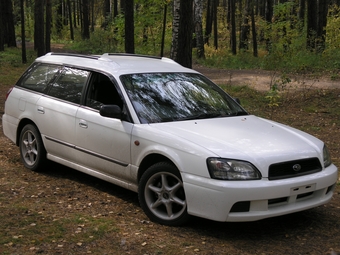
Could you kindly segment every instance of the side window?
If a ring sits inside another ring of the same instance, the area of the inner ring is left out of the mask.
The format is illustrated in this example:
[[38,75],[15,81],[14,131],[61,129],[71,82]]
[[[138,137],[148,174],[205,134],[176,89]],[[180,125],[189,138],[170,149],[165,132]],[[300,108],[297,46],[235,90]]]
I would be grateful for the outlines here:
[[36,91],[40,92],[44,92],[49,82],[55,77],[56,73],[60,70],[60,66],[54,65],[38,64],[29,69],[27,74],[19,81],[18,85],[25,88]]
[[109,78],[109,77],[99,73],[93,73],[86,99],[86,106],[99,110],[102,104],[103,105],[118,105],[121,109],[123,106],[123,102],[115,86]]
[[88,74],[89,76],[89,71],[82,70],[73,68],[65,67],[60,75],[56,81],[52,83],[49,90],[48,95],[64,100],[78,104],[80,104],[80,101],[83,88],[87,80]]

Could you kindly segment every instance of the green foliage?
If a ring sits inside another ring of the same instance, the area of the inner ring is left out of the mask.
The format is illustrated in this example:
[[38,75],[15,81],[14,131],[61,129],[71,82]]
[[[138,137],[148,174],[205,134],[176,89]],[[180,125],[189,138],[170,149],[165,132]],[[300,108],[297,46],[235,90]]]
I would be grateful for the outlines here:
[[265,97],[268,101],[268,106],[271,108],[275,107],[279,107],[280,103],[279,101],[280,97],[278,88],[276,84],[274,84],[269,91]]
[[304,27],[293,13],[296,8],[297,8],[296,1],[288,1],[290,2],[274,5],[274,17],[271,23],[267,23],[261,17],[256,17],[256,25],[258,45],[258,57],[253,57],[251,46],[248,51],[239,51],[236,55],[232,55],[230,51],[229,40],[229,31],[225,29],[223,23],[219,23],[219,47],[217,50],[211,46],[205,45],[206,59],[195,59],[195,62],[207,66],[231,69],[259,69],[272,70],[290,73],[294,72],[303,73],[316,73],[320,74],[326,71],[331,74],[332,79],[338,79],[338,70],[340,67],[340,50],[338,46],[340,43],[340,33],[338,33],[340,25],[340,18],[336,14],[340,11],[338,7],[334,7],[330,10],[326,30],[327,34],[326,39],[326,48],[323,54],[317,54],[306,49],[306,21]]
[[[163,10],[163,1],[158,1],[154,3],[142,3],[138,4],[138,8],[135,12],[134,20],[135,28],[135,52],[139,54],[156,55],[160,55],[161,45]],[[74,42],[70,43],[67,47],[72,50],[83,53],[92,54],[100,54],[104,52],[125,52],[124,23],[124,15],[118,15],[115,19],[111,20],[105,30],[97,26],[91,34],[90,39],[84,41],[80,39],[80,30],[76,31],[77,38]],[[165,38],[166,50],[170,51],[171,33],[171,22],[168,21],[168,27]],[[168,15],[171,13],[168,9]],[[98,24],[102,22],[97,22]]]
[[[230,28],[226,22],[226,10],[222,5],[218,7],[218,50],[211,44],[205,46],[205,59],[194,59],[193,63],[214,67],[233,69],[258,69],[275,70],[284,72],[315,73],[328,72],[333,80],[339,79],[338,72],[340,65],[340,50],[338,46],[340,42],[340,33],[338,33],[340,25],[339,7],[335,6],[330,8],[326,30],[326,47],[322,55],[306,50],[306,21],[303,25],[298,19],[296,12],[298,5],[297,1],[274,4],[274,14],[272,22],[268,23],[260,16],[255,17],[258,47],[258,57],[253,57],[251,34],[248,39],[249,49],[240,51],[233,55],[230,48]],[[74,30],[74,41],[70,40],[70,29],[68,24],[64,24],[62,31],[57,31],[57,26],[53,23],[51,38],[53,43],[61,43],[67,46],[65,50],[88,54],[100,54],[104,52],[125,52],[124,35],[124,17],[121,13],[117,18],[108,17],[108,25],[105,29],[101,26],[105,19],[102,13],[102,4],[95,1],[94,27],[89,40],[82,40],[79,23]],[[134,13],[135,35],[135,52],[139,54],[160,55],[162,37],[164,4],[172,2],[167,0],[136,0]],[[32,41],[34,30],[34,16],[33,7],[29,5],[25,7],[25,23],[26,38]],[[172,9],[168,7],[165,40],[165,57],[170,55],[172,32]],[[20,22],[16,22],[16,36],[20,41]],[[53,4],[53,22],[56,22],[57,5]],[[241,23],[242,13],[237,9],[237,24]],[[15,17],[19,17],[17,6],[14,11]],[[210,42],[214,38],[211,34]],[[205,21],[203,16],[203,25]]]
[[306,53],[305,47],[306,43],[306,39],[300,23],[296,16],[292,15],[292,9],[296,7],[294,2],[288,2],[275,5],[273,20],[270,24],[263,21],[260,21],[259,31],[263,31],[263,38],[267,52],[264,56],[262,64],[262,68],[267,69],[275,69],[291,71],[297,68],[297,63],[301,64],[300,62],[301,58],[294,59],[301,52]]
[[326,31],[326,41],[327,47],[326,51],[332,51],[337,50],[339,49],[340,41],[340,35],[339,31],[340,23],[340,16],[339,18],[340,7],[334,5],[329,11],[330,14],[333,14],[328,16]]
[[261,68],[261,58],[256,58],[249,55],[249,52],[243,51],[236,55],[234,55],[230,52],[228,48],[222,47],[216,50],[215,48],[211,46],[205,45],[205,53],[206,59],[196,59],[194,53],[193,55],[195,63],[201,64],[206,66],[230,69],[257,69]]
[[284,97],[288,97],[289,91],[289,84],[291,80],[284,72],[280,77],[279,79],[275,79],[273,80],[273,84],[271,84],[270,89],[267,93],[265,97],[268,103],[268,106],[270,110],[270,115],[271,119],[274,111],[274,108],[279,108],[283,105],[284,101],[282,94]]
[[86,40],[78,40],[67,44],[67,48],[74,51],[85,54],[101,54],[104,52],[120,52],[121,50],[122,45],[118,43],[114,33],[111,32],[113,31],[107,30],[97,29],[91,34],[90,39]]

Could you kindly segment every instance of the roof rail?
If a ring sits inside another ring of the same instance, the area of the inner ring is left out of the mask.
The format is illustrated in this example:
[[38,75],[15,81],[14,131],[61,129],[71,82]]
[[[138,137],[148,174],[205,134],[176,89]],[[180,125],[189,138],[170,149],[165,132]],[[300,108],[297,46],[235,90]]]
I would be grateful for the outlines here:
[[97,59],[97,61],[100,57],[99,56],[91,55],[78,54],[72,53],[60,53],[52,52],[47,54],[54,55],[65,56],[80,57],[84,58]]
[[102,57],[109,56],[126,56],[141,57],[147,58],[158,59],[162,59],[162,57],[147,55],[138,54],[124,53],[106,53],[102,55]]

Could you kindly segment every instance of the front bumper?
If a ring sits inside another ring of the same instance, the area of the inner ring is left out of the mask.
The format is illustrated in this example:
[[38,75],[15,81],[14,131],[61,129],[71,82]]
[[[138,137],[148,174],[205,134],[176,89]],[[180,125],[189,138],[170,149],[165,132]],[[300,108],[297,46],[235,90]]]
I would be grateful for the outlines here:
[[253,221],[276,216],[297,212],[319,206],[330,201],[332,197],[336,182],[338,178],[338,171],[336,165],[331,165],[322,171],[317,173],[294,178],[271,181],[267,179],[252,181],[223,181],[204,178],[189,174],[182,173],[189,214],[217,221],[225,221],[232,222]]

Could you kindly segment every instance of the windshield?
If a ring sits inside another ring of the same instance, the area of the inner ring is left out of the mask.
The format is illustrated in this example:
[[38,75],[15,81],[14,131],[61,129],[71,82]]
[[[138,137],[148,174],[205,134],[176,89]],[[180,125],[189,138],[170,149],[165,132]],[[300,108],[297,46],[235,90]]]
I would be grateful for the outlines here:
[[141,123],[154,123],[195,119],[210,118],[243,115],[247,114],[241,106],[240,106],[221,89],[205,77],[199,74],[191,73],[145,73],[143,74],[131,74],[121,76],[121,80],[124,85]]

